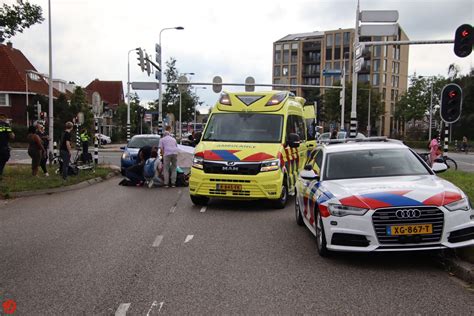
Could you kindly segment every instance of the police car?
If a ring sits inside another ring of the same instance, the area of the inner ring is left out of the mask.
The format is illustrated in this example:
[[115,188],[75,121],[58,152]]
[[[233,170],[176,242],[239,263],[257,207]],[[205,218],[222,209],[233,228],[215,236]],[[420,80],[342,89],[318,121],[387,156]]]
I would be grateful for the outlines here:
[[296,185],[295,211],[297,224],[306,226],[316,238],[317,250],[322,257],[333,251],[353,251],[357,252],[427,250],[464,247],[474,245],[474,212],[466,195],[457,186],[435,175],[448,169],[443,163],[435,163],[431,168],[413,151],[398,141],[381,138],[367,138],[352,140],[335,140],[314,149],[307,159],[304,170],[300,172]]

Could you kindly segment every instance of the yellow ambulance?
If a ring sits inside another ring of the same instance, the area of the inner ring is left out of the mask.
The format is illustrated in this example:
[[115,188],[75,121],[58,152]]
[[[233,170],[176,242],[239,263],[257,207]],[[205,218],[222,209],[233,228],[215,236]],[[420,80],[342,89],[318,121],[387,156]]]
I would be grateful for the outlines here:
[[224,92],[212,110],[201,139],[195,150],[189,184],[190,198],[195,205],[206,205],[210,198],[229,199],[269,199],[276,208],[284,208],[290,195],[294,195],[294,186],[299,172],[303,167],[308,153],[315,145],[314,139],[308,140],[304,111],[305,100],[286,91],[266,91],[262,92]]

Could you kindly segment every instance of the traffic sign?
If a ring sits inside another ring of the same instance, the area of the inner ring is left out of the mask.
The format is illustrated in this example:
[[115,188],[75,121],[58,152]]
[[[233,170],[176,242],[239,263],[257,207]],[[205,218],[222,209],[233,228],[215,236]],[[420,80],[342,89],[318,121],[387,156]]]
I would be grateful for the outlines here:
[[323,72],[323,76],[338,76],[342,74],[342,71],[337,69],[324,69]]
[[187,84],[188,80],[186,76],[184,75],[183,75],[178,78],[178,88],[179,92],[183,93],[187,91],[189,85]]
[[354,43],[354,49],[356,57],[357,58],[361,57],[362,53],[365,48],[365,44],[363,43],[357,42],[359,43]]
[[363,22],[397,22],[397,21],[399,17],[398,11],[394,10],[364,10],[366,11],[361,11],[360,16],[360,21]]
[[361,25],[360,28],[360,36],[394,36],[398,35],[398,24],[368,24],[366,25]]
[[222,78],[219,76],[215,76],[213,79],[213,91],[216,93],[220,93],[222,90]]
[[360,57],[362,58],[358,58],[355,63],[354,70],[355,68],[355,72],[359,72],[361,70],[364,63],[364,58]]
[[155,82],[132,82],[132,89],[137,90],[156,90],[159,88],[159,84]]
[[245,79],[245,91],[247,92],[251,92],[255,91],[255,79],[252,77],[250,76]]
[[151,122],[152,120],[152,114],[150,113],[145,113],[144,116],[144,121],[147,122]]

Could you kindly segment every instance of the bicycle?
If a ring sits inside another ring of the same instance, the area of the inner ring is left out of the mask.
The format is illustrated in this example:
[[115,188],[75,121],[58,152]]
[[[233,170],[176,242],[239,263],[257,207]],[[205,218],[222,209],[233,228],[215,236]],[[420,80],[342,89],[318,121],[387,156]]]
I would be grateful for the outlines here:
[[[441,156],[435,159],[435,162],[443,163],[447,165],[448,169],[452,169],[457,170],[458,167],[456,161],[448,156],[442,155]],[[431,164],[430,153],[418,153],[418,154],[427,164],[431,166]]]
[[[72,175],[76,175],[82,170],[91,170],[93,174],[94,172],[95,174],[95,165],[92,158],[92,155],[89,153],[87,157],[83,157],[85,156],[81,153],[81,150],[77,150],[73,161],[70,162],[69,167],[69,174]],[[62,161],[61,157],[57,157],[58,161],[58,167],[55,171],[56,174],[60,174],[62,171]]]

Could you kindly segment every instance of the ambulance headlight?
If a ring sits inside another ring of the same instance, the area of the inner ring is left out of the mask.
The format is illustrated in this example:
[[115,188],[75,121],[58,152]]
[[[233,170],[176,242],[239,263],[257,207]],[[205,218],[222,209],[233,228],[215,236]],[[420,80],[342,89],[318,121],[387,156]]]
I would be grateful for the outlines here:
[[280,166],[280,161],[277,159],[273,160],[271,160],[262,162],[261,165],[261,170],[259,171],[264,172],[278,170]]
[[201,157],[195,157],[197,156],[193,157],[193,162],[192,167],[199,169],[203,169],[203,158]]

